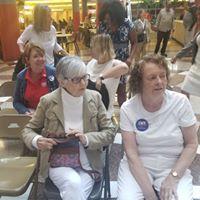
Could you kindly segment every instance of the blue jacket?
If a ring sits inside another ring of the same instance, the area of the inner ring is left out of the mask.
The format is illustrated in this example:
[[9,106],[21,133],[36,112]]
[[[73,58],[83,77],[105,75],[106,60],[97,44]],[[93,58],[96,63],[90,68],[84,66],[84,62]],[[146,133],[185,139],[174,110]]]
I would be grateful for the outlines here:
[[[27,112],[29,112],[29,110],[26,106],[27,104],[25,99],[24,98],[25,93],[26,89],[27,82],[25,78],[26,72],[27,72],[27,68],[26,68],[20,72],[17,76],[16,84],[15,89],[14,95],[13,98],[13,104],[14,108],[19,112],[17,113],[23,114]],[[55,76],[55,68],[47,66],[45,66],[47,75],[47,85],[49,89],[49,92],[51,92],[57,88],[58,87],[58,83]]]

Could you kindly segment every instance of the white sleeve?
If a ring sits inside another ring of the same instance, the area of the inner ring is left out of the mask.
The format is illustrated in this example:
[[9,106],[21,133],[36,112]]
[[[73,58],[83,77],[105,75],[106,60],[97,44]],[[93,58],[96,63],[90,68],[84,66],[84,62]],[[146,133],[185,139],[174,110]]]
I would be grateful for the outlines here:
[[184,96],[182,102],[179,103],[181,104],[178,112],[178,122],[179,126],[184,127],[188,127],[193,125],[197,122],[196,118],[192,109],[192,107],[187,97]]
[[121,109],[120,110],[120,129],[128,132],[133,132],[134,130],[134,125],[132,121],[131,123],[130,117],[128,115],[126,107],[122,105]]
[[37,149],[38,149],[37,142],[37,140],[41,137],[43,136],[40,135],[38,135],[34,137],[32,141],[32,146],[36,148]]
[[93,60],[94,61],[92,58],[87,64],[86,66],[87,70],[87,73],[91,75],[92,73],[93,75],[92,67],[94,64]]
[[57,53],[62,50],[64,49],[57,43],[57,38],[56,41],[54,48],[54,51]]
[[61,46],[61,45],[58,44],[56,34],[56,30],[54,26],[53,25],[51,26],[52,32],[52,37],[55,37],[56,41],[54,46],[54,50],[57,54],[60,50],[64,50],[63,49]]
[[120,64],[121,62],[122,64],[122,61],[117,59],[114,59],[113,63],[113,67]]
[[25,29],[18,39],[17,42],[17,44],[21,44],[25,45],[26,42],[30,40],[32,31],[33,31],[33,27],[34,26],[30,25],[29,26],[25,28]]

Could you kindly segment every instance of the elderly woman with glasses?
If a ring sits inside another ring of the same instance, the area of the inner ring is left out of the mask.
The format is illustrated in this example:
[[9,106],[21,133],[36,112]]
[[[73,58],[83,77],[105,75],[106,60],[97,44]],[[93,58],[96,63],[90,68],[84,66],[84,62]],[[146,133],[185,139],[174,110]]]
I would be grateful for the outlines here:
[[[101,96],[98,92],[86,89],[89,77],[84,62],[78,57],[69,56],[61,59],[58,64],[56,70],[56,75],[60,86],[58,89],[51,93],[42,97],[35,113],[33,117],[24,129],[22,134],[25,144],[31,149],[37,149],[41,150],[39,181],[44,182],[49,172],[49,176],[53,182],[58,187],[61,196],[63,200],[86,200],[92,189],[95,179],[91,174],[93,172],[100,176],[102,172],[103,163],[102,162],[102,147],[111,143],[112,143],[115,135],[115,129],[110,119],[106,118],[106,110],[101,100]],[[76,151],[79,156],[78,160],[76,160],[76,155],[68,153],[70,149],[64,148],[68,145],[73,152],[78,145],[78,152]],[[66,139],[68,141],[67,145],[60,148]],[[55,156],[53,152],[59,153]],[[70,158],[69,154],[73,157],[74,158]],[[71,163],[67,162],[71,159]]]

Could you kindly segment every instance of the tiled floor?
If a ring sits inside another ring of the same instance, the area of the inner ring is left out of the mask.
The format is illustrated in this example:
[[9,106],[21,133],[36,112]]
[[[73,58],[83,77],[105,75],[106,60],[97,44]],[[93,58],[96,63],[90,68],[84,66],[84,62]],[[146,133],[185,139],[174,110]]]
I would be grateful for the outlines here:
[[[190,66],[190,63],[188,59],[183,59],[185,60],[178,61],[176,65],[171,65],[170,60],[182,47],[173,40],[170,40],[168,46],[167,50],[169,65],[172,74],[172,78],[171,82],[173,86],[180,86],[182,81],[184,77],[180,75],[185,75]],[[117,194],[117,171],[120,159],[122,154],[121,145],[121,136],[119,132],[116,136],[114,144],[111,148],[110,164],[111,186],[112,197],[116,198]],[[200,199],[200,156],[197,156],[191,167],[194,178],[194,185],[195,183],[194,192],[194,199]],[[11,67],[7,64],[0,61],[0,84],[8,80],[11,80],[11,75],[13,71],[13,67]],[[200,114],[200,98],[193,96],[191,98],[191,102],[193,109],[196,114]],[[86,63],[90,59],[90,53],[89,49],[81,45],[81,56]],[[147,52],[152,54],[155,46],[155,33],[153,33],[151,38],[151,42],[147,46]],[[2,200],[24,200],[28,198],[28,194],[30,190],[30,187],[27,193],[22,196],[18,197],[4,197],[0,198]],[[119,108],[116,102],[115,110],[115,114],[117,119],[119,119]],[[70,50],[73,52],[73,49]]]

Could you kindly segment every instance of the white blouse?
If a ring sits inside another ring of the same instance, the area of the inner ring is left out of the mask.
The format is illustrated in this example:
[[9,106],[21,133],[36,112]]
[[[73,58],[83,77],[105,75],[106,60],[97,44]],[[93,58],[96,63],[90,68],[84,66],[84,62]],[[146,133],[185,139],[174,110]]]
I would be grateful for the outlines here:
[[57,42],[56,34],[56,30],[54,26],[52,24],[50,30],[51,31],[43,31],[38,33],[34,30],[33,25],[29,25],[20,36],[17,41],[17,44],[20,44],[25,45],[28,41],[32,43],[37,44],[43,48],[45,50],[46,62],[49,65],[54,65],[54,60],[53,51],[58,52],[63,49],[62,48]]
[[[111,60],[107,62],[102,64],[98,64],[97,60],[96,59],[92,59],[87,65],[87,73],[90,74],[90,79],[94,82],[96,82],[96,80],[103,71],[109,69],[120,63],[121,61],[115,59],[111,59]],[[105,84],[108,91],[109,97],[110,103],[109,101],[109,106],[107,112],[107,117],[110,118],[112,117],[114,110],[114,106],[113,106],[115,98],[115,94],[117,90],[119,83],[120,78],[109,78],[104,80],[103,81],[104,85]],[[115,65],[114,64],[115,62]]]

